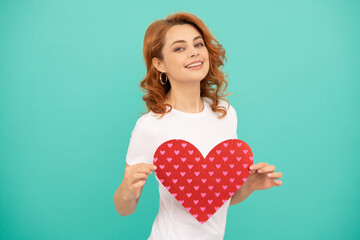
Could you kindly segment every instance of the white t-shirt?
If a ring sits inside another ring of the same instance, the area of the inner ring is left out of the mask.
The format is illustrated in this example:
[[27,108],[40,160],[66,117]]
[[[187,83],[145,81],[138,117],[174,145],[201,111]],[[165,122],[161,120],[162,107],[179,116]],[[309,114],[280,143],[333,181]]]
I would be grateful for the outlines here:
[[[212,148],[222,141],[230,139],[237,139],[237,118],[235,109],[225,101],[221,100],[219,104],[227,109],[227,115],[221,119],[218,119],[218,113],[212,111],[210,104],[212,100],[204,97],[202,98],[205,107],[200,113],[187,113],[172,108],[171,112],[167,113],[160,119],[158,115],[151,111],[140,117],[137,121],[134,130],[132,131],[126,159],[127,164],[132,165],[144,162],[144,163],[153,164],[153,157],[157,148],[164,142],[171,139],[182,139],[187,141],[196,146],[203,156],[205,158]],[[231,198],[212,216],[203,224],[197,221],[159,181],[155,174],[153,173],[158,182],[159,188],[160,200],[159,211],[153,224],[151,233],[148,240],[182,240],[186,239],[207,240],[219,240],[224,238],[227,212]]]

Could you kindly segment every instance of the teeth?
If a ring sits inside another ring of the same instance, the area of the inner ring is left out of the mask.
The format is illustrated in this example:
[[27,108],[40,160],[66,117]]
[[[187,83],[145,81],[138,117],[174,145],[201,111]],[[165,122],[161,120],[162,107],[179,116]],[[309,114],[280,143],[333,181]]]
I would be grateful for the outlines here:
[[186,66],[186,68],[187,68],[200,65],[203,63],[199,62],[196,62],[198,63],[194,63],[190,65]]

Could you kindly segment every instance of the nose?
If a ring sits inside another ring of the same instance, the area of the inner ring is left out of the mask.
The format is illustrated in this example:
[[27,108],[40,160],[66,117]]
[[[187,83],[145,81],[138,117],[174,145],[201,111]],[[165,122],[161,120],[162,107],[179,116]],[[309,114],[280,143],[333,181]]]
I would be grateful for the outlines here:
[[191,53],[191,57],[198,56],[199,54],[199,53],[198,49],[193,47],[193,49]]

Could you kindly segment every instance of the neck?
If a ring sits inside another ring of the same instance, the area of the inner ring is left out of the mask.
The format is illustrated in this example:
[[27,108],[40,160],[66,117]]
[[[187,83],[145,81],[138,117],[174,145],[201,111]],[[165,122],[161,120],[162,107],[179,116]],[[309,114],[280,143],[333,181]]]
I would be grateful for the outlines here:
[[178,86],[173,86],[172,84],[171,88],[167,94],[165,103],[167,103],[177,110],[188,113],[198,113],[202,111],[204,107],[202,100],[200,96],[200,82],[196,82],[193,84],[189,84]]

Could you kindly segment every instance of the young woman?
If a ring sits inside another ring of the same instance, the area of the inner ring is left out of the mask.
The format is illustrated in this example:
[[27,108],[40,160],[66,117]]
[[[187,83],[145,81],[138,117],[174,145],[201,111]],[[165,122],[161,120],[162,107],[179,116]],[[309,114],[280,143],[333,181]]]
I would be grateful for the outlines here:
[[[145,34],[143,49],[143,53],[147,69],[147,73],[140,86],[148,92],[143,98],[149,111],[138,119],[132,132],[126,159],[126,166],[123,180],[114,196],[114,201],[117,212],[122,216],[130,215],[135,211],[144,185],[148,177],[155,169],[153,162],[154,153],[160,144],[171,139],[183,139],[197,147],[204,157],[217,144],[228,139],[237,139],[237,120],[236,111],[222,95],[228,84],[221,69],[225,59],[225,51],[202,21],[191,13],[181,12],[170,15],[166,19],[153,22],[148,28]],[[160,205],[158,214],[155,219],[149,239],[157,240],[184,239],[223,239],[225,229],[228,206],[240,203],[256,190],[262,190],[281,185],[282,181],[277,179],[282,177],[282,172],[275,172],[275,166],[263,162],[255,164],[250,167],[251,172],[247,180],[235,194],[211,217],[202,225],[171,195],[171,193],[159,182]]]

